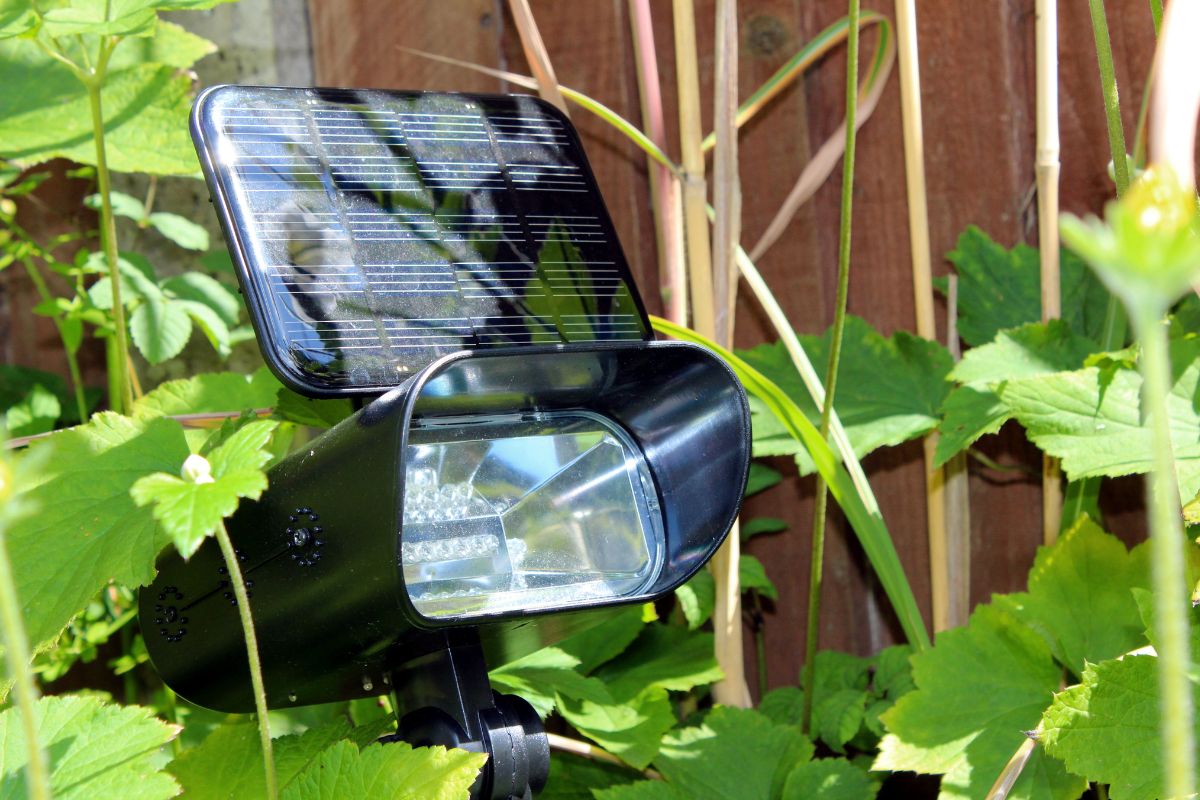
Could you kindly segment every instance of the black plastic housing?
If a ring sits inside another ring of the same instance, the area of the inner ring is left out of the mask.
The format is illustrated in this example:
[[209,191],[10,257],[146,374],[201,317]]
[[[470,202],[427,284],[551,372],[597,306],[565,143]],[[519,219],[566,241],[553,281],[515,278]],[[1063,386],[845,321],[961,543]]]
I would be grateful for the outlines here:
[[[444,629],[460,625],[478,626],[488,662],[499,665],[589,624],[607,607],[657,599],[680,585],[700,569],[722,543],[739,510],[750,458],[750,419],[744,391],[727,365],[705,349],[678,342],[632,342],[589,346],[529,347],[514,351],[465,351],[439,359],[277,465],[269,472],[270,486],[259,502],[245,502],[227,524],[249,585],[269,706],[277,707],[335,701],[384,693],[393,671],[444,646]],[[400,548],[407,436],[412,422],[428,417],[586,409],[619,424],[642,452],[654,482],[663,516],[665,555],[658,577],[642,593],[533,615],[475,618],[465,621],[425,619],[413,606],[404,585]],[[172,550],[159,557],[157,580],[140,594],[140,615],[149,656],[168,685],[191,702],[221,711],[247,712],[253,709],[246,656],[235,600],[218,547],[211,539],[186,563]]]

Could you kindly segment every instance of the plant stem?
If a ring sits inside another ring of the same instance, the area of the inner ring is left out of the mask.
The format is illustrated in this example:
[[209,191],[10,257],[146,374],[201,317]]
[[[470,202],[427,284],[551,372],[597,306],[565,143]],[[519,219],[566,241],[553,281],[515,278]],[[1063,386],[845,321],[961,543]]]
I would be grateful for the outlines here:
[[1113,58],[1104,0],[1089,0],[1089,7],[1094,36],[1104,104],[1117,193],[1118,198],[1122,196],[1128,187],[1130,180]]
[[1109,800],[1109,794],[1107,785],[1100,783],[1095,784],[1095,789],[1097,800]]
[[[3,625],[3,639],[8,672],[14,683],[17,710],[26,740],[27,758],[26,772],[28,780],[27,795],[32,800],[48,800],[52,796],[49,779],[48,759],[39,742],[34,710],[38,697],[37,687],[29,665],[31,658],[19,601],[8,553],[4,520],[0,516],[0,621]],[[12,493],[4,475],[0,473],[0,497]],[[0,469],[7,469],[6,465],[0,464]]]
[[256,635],[247,592],[235,549],[222,521],[216,528],[216,536],[225,561],[236,599],[243,630],[252,685],[254,693],[263,757],[268,800],[277,800],[278,793],[266,697]]
[[1160,34],[1163,15],[1163,4],[1162,0],[1150,0],[1151,11],[1153,20],[1154,28],[1156,36]]
[[119,413],[128,413],[134,403],[128,379],[128,334],[121,296],[121,285],[115,223],[111,200],[111,180],[107,165],[101,93],[105,78],[108,60],[116,43],[110,39],[102,42],[96,68],[84,82],[88,94],[96,152],[96,166],[98,190],[101,197],[101,237],[111,283],[115,344],[108,349],[110,406]]
[[[845,322],[849,281],[856,133],[855,114],[857,109],[860,0],[850,0],[848,17],[846,101],[846,141],[842,180],[838,272],[834,319],[826,375],[826,393],[821,415],[820,433],[825,440],[829,439],[830,421],[835,398]],[[820,599],[822,583],[827,500],[827,486],[822,477],[817,478],[813,523],[806,639],[802,731],[807,735],[811,728],[815,674],[815,659],[819,638]]]
[[1160,699],[1160,722],[1167,797],[1179,798],[1191,795],[1194,790],[1193,698],[1188,673],[1190,654],[1187,608],[1189,593],[1185,575],[1185,541],[1181,524],[1167,401],[1171,386],[1171,370],[1167,332],[1162,319],[1165,309],[1144,302],[1130,309],[1142,346],[1143,395],[1151,428],[1154,462],[1147,499],[1150,521]]
[[[64,353],[66,357],[72,384],[72,388],[80,423],[85,423],[87,419],[87,409],[81,374],[75,351],[69,346],[60,316],[56,316],[52,318],[63,345]],[[25,257],[22,261],[28,275],[43,303],[48,304],[52,303],[54,299],[45,280],[31,257]]]

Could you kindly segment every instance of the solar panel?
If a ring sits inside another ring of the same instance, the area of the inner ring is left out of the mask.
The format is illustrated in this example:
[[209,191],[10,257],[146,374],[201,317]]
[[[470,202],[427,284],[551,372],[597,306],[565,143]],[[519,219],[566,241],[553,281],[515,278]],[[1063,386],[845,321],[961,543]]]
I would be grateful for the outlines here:
[[222,86],[204,91],[193,109],[192,132],[264,354],[278,376],[295,390],[314,396],[383,391],[442,355],[460,350],[652,339],[647,317],[577,135],[565,116],[535,97],[435,93]]

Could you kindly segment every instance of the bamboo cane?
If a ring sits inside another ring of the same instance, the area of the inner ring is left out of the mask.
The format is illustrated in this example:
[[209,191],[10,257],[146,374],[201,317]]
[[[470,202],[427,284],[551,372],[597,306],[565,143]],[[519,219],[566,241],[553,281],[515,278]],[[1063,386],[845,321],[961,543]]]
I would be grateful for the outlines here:
[[[1038,200],[1042,319],[1046,322],[1061,317],[1061,290],[1058,231],[1060,154],[1058,94],[1057,0],[1036,0],[1036,43],[1036,120],[1037,132],[1036,173]],[[1047,546],[1055,542],[1062,524],[1063,498],[1061,466],[1058,459],[1043,453],[1043,541]]]
[[[676,323],[686,326],[688,302],[687,270],[684,255],[683,231],[680,204],[680,186],[670,169],[647,155],[647,165],[655,224],[660,288],[666,317]],[[643,126],[648,137],[662,150],[666,149],[665,121],[652,18],[649,0],[628,0]]]
[[538,84],[538,91],[541,98],[553,104],[565,115],[569,115],[565,100],[562,95],[554,69],[534,18],[528,0],[510,0],[510,8],[526,58]]
[[[905,164],[916,325],[918,336],[932,340],[937,339],[934,315],[926,183],[923,150],[923,136],[915,0],[897,0],[896,18]],[[961,598],[970,594],[967,578],[952,568],[949,558],[950,537],[969,537],[969,530],[948,530],[946,514],[945,470],[934,466],[937,441],[936,433],[924,438],[924,452],[933,626],[935,631],[965,623],[966,619],[951,619],[950,606],[962,607]],[[960,551],[970,548],[957,541],[953,549]]]
[[[947,538],[947,563],[951,576],[957,578],[956,589],[948,594],[947,623],[953,627],[967,624],[970,613],[971,532],[969,492],[969,477],[966,452],[959,452],[943,465],[945,496],[945,514],[947,530],[955,533]],[[961,348],[957,325],[958,286],[957,276],[952,273],[948,278],[947,307],[947,343],[950,354],[956,362],[961,359]]]

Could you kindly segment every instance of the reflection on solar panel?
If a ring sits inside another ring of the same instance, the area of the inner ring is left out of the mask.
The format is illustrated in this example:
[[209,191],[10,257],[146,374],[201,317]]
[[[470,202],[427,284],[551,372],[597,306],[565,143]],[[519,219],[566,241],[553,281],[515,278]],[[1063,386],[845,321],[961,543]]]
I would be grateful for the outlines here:
[[441,355],[464,349],[650,339],[648,320],[574,129],[555,109],[532,97],[222,86],[201,94],[193,113],[193,133],[263,349],[278,375],[298,391],[319,395],[387,389]]

